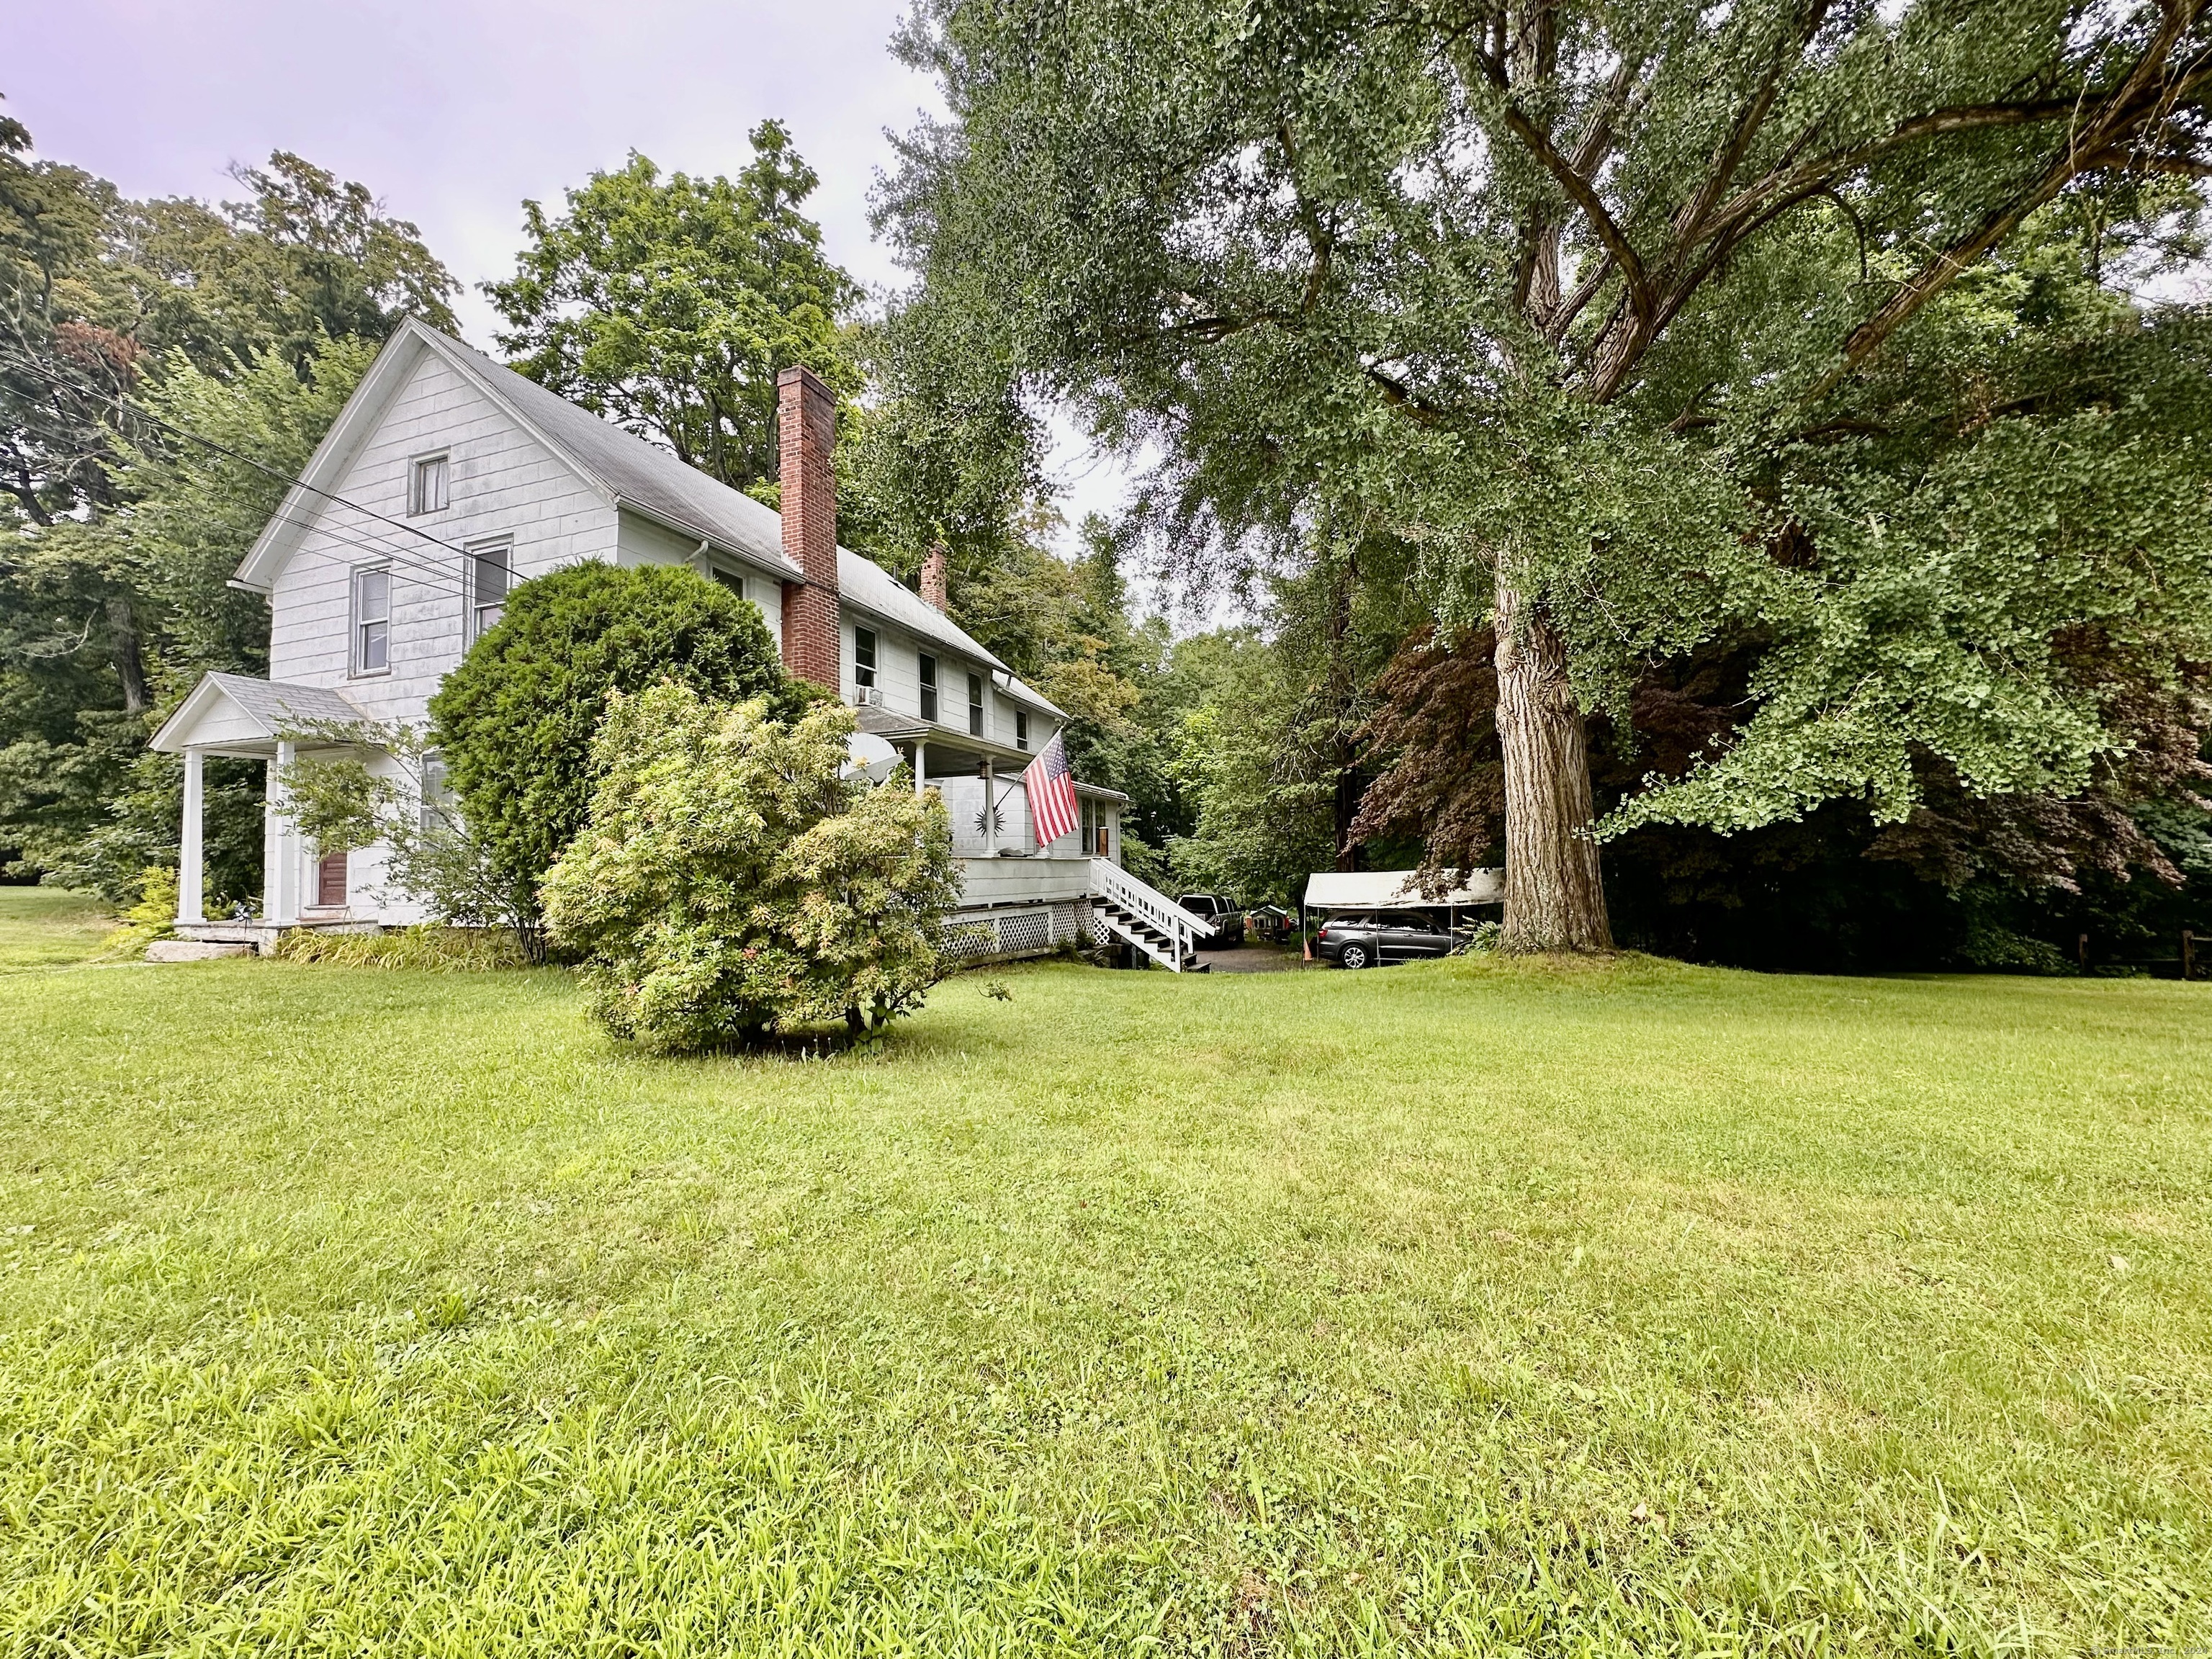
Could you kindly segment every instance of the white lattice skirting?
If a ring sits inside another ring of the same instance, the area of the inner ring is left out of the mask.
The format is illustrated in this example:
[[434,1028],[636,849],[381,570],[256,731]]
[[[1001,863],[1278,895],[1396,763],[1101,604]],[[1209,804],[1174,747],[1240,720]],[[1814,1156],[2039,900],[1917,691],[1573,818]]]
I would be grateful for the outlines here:
[[1087,902],[1079,900],[1047,905],[957,914],[945,922],[942,947],[945,956],[956,961],[975,962],[1048,954],[1065,942],[1084,943],[1093,936]]

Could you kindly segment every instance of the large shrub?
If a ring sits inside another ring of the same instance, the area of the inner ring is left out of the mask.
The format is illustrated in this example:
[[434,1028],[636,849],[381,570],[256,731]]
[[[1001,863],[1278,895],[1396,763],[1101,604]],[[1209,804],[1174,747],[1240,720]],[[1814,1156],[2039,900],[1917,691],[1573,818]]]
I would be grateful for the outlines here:
[[837,704],[818,704],[794,722],[775,720],[765,699],[718,708],[684,685],[661,684],[634,697],[615,696],[597,743],[598,781],[587,824],[554,866],[542,890],[553,937],[590,958],[585,976],[595,1016],[614,1033],[655,1052],[696,1051],[745,1043],[775,1029],[842,1018],[856,1032],[916,1006],[939,974],[938,932],[958,891],[947,816],[938,797],[842,779],[853,716]]
[[522,583],[510,595],[502,619],[479,639],[430,702],[435,740],[471,834],[483,842],[502,876],[532,896],[562,849],[581,827],[592,800],[592,750],[612,692],[635,692],[667,680],[726,702],[766,697],[775,713],[790,715],[811,695],[784,674],[776,647],[757,608],[693,571],[678,567],[619,568],[589,561]]

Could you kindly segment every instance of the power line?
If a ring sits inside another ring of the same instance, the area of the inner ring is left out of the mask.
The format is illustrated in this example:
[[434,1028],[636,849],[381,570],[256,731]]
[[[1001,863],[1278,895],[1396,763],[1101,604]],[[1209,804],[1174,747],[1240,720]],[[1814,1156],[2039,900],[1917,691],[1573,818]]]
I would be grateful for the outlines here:
[[[59,389],[96,402],[112,403],[120,411],[254,469],[264,475],[408,533],[464,559],[474,556],[465,549],[447,542],[416,526],[398,520],[313,484],[154,414],[117,393],[105,393],[57,374],[27,356],[20,356],[14,367],[33,374]],[[270,518],[304,531],[319,531],[345,545],[372,553],[401,566],[428,585],[441,586],[453,597],[466,600],[460,572],[450,572],[389,546],[351,539],[330,525],[288,517],[280,507]],[[364,529],[361,533],[377,536],[380,532]]]

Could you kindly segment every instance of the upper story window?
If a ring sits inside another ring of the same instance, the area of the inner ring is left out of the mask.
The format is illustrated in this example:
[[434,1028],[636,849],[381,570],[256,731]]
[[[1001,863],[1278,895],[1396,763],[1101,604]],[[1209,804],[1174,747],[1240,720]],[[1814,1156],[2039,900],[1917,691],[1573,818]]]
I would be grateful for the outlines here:
[[1017,709],[1015,715],[1016,745],[1019,750],[1027,750],[1029,747],[1029,715],[1027,711]]
[[972,673],[967,676],[969,712],[969,731],[970,735],[980,737],[984,733],[984,711],[982,682],[981,676]]
[[933,655],[920,653],[918,659],[921,714],[924,720],[934,721],[939,718],[939,703],[937,660]]
[[854,684],[862,688],[873,687],[877,682],[877,638],[873,630],[856,626],[854,630]]
[[747,598],[744,576],[716,567],[711,571],[713,580],[740,599]]
[[469,638],[472,641],[498,623],[503,614],[504,603],[512,585],[511,545],[501,544],[471,550],[469,561],[471,593],[470,598]]
[[356,675],[380,674],[390,672],[389,638],[391,611],[391,572],[386,566],[356,568],[352,575],[353,636],[351,672]]
[[417,459],[411,463],[408,511],[410,515],[416,516],[443,512],[449,505],[449,459],[444,454]]

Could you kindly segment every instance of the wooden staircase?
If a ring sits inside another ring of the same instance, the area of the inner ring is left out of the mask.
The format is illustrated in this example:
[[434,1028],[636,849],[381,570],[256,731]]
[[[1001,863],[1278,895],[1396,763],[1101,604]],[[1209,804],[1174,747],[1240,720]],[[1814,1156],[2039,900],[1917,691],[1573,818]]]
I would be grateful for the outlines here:
[[1094,858],[1091,861],[1091,894],[1093,914],[1110,933],[1173,972],[1205,972],[1208,966],[1199,960],[1197,940],[1212,934],[1212,925],[1192,914],[1109,860]]

